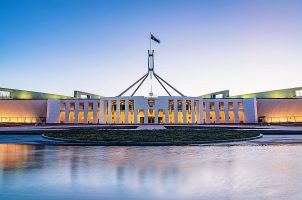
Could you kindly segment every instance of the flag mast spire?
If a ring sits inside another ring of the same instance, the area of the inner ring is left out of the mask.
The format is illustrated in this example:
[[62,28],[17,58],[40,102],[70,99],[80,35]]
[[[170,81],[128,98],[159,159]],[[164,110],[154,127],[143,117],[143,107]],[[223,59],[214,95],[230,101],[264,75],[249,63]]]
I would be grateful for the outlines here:
[[151,39],[152,35],[151,37],[152,33],[150,31],[149,43],[150,41],[150,49],[149,49],[151,53],[152,46],[152,42]]
[[[148,57],[148,72],[135,82],[129,87],[116,97],[119,97],[126,93],[126,92],[139,83],[139,84],[132,94],[130,95],[133,96],[143,83],[150,74],[150,79],[152,79],[152,74],[160,84],[170,97],[171,95],[163,83],[164,83],[176,92],[181,96],[185,96],[183,94],[176,89],[166,81],[154,72],[154,50],[152,50],[152,40],[158,43],[160,43],[160,40],[157,38],[150,32],[149,44]],[[154,95],[153,94],[152,89],[152,84],[151,86],[151,90],[150,94]]]

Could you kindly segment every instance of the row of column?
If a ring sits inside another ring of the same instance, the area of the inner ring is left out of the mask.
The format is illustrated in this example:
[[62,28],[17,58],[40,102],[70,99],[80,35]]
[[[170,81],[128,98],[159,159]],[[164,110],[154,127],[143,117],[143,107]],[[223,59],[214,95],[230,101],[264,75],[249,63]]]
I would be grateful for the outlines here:
[[[102,104],[101,102],[100,115],[100,123],[104,123],[106,121],[109,123],[112,119],[112,101],[116,101],[116,121],[120,123],[120,101],[116,100],[108,100],[108,106],[104,106],[105,101],[104,100]],[[155,119],[154,123],[158,123],[158,110],[164,110],[165,116],[165,123],[169,123],[169,110],[167,109],[158,108],[155,103],[155,106],[152,108],[154,112]],[[182,104],[183,122],[181,123],[187,123],[186,106],[186,104],[187,100],[182,100]],[[177,101],[180,101],[176,99],[174,101],[174,123],[178,123],[178,106]],[[124,100],[125,102],[125,121],[127,124],[128,120],[129,108],[128,103],[129,105],[129,100]],[[139,108],[144,110],[144,123],[148,123],[148,105],[146,105],[142,108]],[[193,124],[195,121],[194,100],[191,100],[191,117]],[[137,109],[134,103],[134,122],[132,123],[137,123]],[[200,120],[201,119],[198,123],[202,123],[203,121],[201,116]],[[201,108],[201,105],[197,105],[196,108]],[[107,115],[107,120],[103,119],[106,117],[105,112]],[[199,104],[201,104],[201,101],[199,101]],[[168,103],[167,101],[167,106],[165,107],[168,107]]]
[[228,112],[232,111],[234,114],[234,123],[239,123],[239,114],[238,102],[236,101],[232,102],[234,103],[234,107],[231,111],[229,108],[229,106],[228,101],[225,101],[224,104],[224,109],[219,109],[219,102],[214,102],[214,109],[210,109],[210,101],[206,102],[205,103],[205,109],[206,117],[205,122],[207,123],[211,123],[210,112],[215,112],[215,121],[216,123],[220,123],[220,112],[223,111],[225,116],[225,123],[230,123],[230,113]]
[[[98,111],[98,103],[97,101],[91,102],[86,101],[80,103],[84,103],[84,109],[81,109],[80,111],[79,106],[80,102],[77,101],[73,102],[66,102],[65,113],[65,118],[64,123],[70,123],[69,121],[69,117],[71,112],[74,112],[74,122],[75,124],[79,123],[79,113],[83,111],[84,117],[83,123],[86,124],[88,124],[88,112],[93,112],[93,124],[97,124],[98,122],[98,115],[97,117]],[[89,103],[93,103],[93,109],[91,110],[88,109],[88,105]],[[74,110],[71,110],[70,107],[70,103],[74,103],[75,105],[75,106]]]
[[[224,112],[225,123],[230,123],[230,111],[234,112],[234,123],[239,123],[239,114],[238,101],[233,101],[234,107],[231,111],[229,108],[229,101],[214,101],[214,109],[210,109],[210,101],[190,100],[191,102],[191,116],[190,114],[191,120],[189,120],[193,123],[197,122],[198,123],[211,123],[211,117],[210,113],[215,111],[215,123],[220,123],[220,112]],[[111,108],[112,100],[108,100],[108,106],[106,111],[105,107],[101,102],[100,119],[100,123],[105,123],[106,120],[109,124],[112,119],[112,112]],[[187,99],[183,100],[182,98],[182,117],[183,115],[182,123],[188,123],[186,112],[186,105]],[[178,103],[179,99],[174,99],[174,123],[178,123]],[[116,122],[120,122],[120,101],[114,100],[116,103]],[[129,100],[125,100],[125,123],[128,123],[129,105],[128,107]],[[148,105],[143,107],[144,113],[144,123],[148,123]],[[156,105],[153,107],[155,118],[155,123],[158,123],[158,107]],[[169,123],[169,109],[163,109],[165,113],[165,123]],[[134,116],[133,123],[137,123],[137,109],[134,103]],[[224,109],[219,109],[219,102],[224,102]],[[107,118],[105,121],[105,112],[107,112]],[[205,103],[205,107],[204,109],[203,103]],[[197,118],[195,121],[195,113]],[[196,107],[194,106],[196,101]],[[204,113],[205,111],[205,117]],[[168,106],[168,101],[167,104]]]

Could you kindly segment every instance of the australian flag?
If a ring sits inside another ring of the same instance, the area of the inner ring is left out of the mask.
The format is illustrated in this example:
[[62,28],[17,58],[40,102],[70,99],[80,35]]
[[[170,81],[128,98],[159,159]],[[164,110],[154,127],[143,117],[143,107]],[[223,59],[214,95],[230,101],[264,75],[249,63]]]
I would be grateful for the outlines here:
[[151,35],[151,39],[158,43],[160,43],[160,40],[156,38],[152,33]]

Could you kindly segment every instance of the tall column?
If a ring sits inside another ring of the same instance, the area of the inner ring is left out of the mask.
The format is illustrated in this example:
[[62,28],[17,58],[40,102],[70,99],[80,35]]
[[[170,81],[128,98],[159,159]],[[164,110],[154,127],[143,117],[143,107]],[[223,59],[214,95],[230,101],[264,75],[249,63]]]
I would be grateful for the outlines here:
[[235,101],[234,104],[234,117],[235,121],[234,119],[235,123],[239,123],[239,117],[238,110],[239,112],[238,105],[238,101]]
[[97,124],[98,123],[97,119],[98,109],[98,101],[93,101],[93,124]]
[[206,109],[206,123],[211,123],[210,114],[210,103],[208,100],[206,103],[205,101]]
[[107,110],[108,108],[107,122],[109,124],[111,124],[112,116],[111,118],[112,113],[111,109],[112,111],[112,101],[110,100],[108,100],[108,106]]
[[78,124],[78,123],[79,119],[78,121],[79,109],[79,102],[77,101],[75,101],[74,116],[74,123],[77,124]]
[[224,101],[224,107],[225,119],[225,123],[230,123],[229,112],[229,108],[228,101]]
[[165,124],[169,123],[169,107],[168,105],[168,109],[164,109],[165,115],[165,119],[164,123],[167,123]]
[[120,101],[118,98],[116,101],[116,123],[120,123]]
[[191,118],[192,124],[195,124],[195,103],[194,99],[192,100],[191,101]]
[[173,103],[174,105],[173,104],[174,109],[173,111],[174,113],[173,112],[174,116],[174,123],[177,124],[178,122],[178,108],[177,99],[174,99]]
[[137,121],[137,110],[136,105],[137,101],[136,103],[134,99],[134,106],[133,107],[134,111],[133,109],[134,116],[134,120],[133,120],[136,125]]
[[85,101],[84,104],[84,124],[88,124],[88,101]]
[[104,101],[103,100],[99,100],[100,105],[99,118],[100,118],[99,121],[100,124],[104,123],[104,119],[103,119],[105,115],[104,114],[105,111],[104,106]]
[[203,101],[201,100],[200,99],[198,104],[199,106],[199,110],[198,108],[199,112],[198,114],[199,118],[199,123],[204,123],[203,114]]
[[186,116],[186,112],[187,114],[186,109],[186,99],[185,99],[181,102],[183,102],[182,105],[182,109],[183,119],[183,123],[187,123]]
[[148,122],[148,106],[145,106],[144,109],[144,124],[147,124]]
[[135,108],[133,112],[134,114],[134,120],[133,120],[135,124],[138,123],[137,120],[137,110]]
[[129,100],[126,99],[125,102],[125,122],[126,124],[130,122],[128,122],[129,108]]
[[65,102],[65,116],[64,123],[69,123],[69,119],[70,109],[70,102],[66,101]]
[[219,103],[220,102],[216,101],[214,103],[215,109],[214,107],[215,115],[215,119],[216,123],[220,123],[220,116]]

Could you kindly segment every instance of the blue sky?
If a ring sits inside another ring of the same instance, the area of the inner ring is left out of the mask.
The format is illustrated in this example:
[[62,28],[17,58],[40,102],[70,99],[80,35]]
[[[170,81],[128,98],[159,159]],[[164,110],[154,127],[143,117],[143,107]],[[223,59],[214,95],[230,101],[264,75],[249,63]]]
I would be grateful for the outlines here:
[[[5,87],[71,95],[75,89],[108,96],[115,96],[147,71],[147,63],[148,35],[151,30],[163,43],[155,46],[155,68],[156,72],[185,94],[192,96],[227,89],[233,94],[284,88],[302,86],[302,1],[286,0],[255,0],[251,1],[235,0],[201,0],[189,1],[167,0],[163,1],[123,0],[94,1],[90,0],[25,0],[0,0],[0,86]],[[137,95],[146,95],[150,89],[150,81],[154,84],[154,92],[159,95],[165,94],[153,80],[148,80]]]

